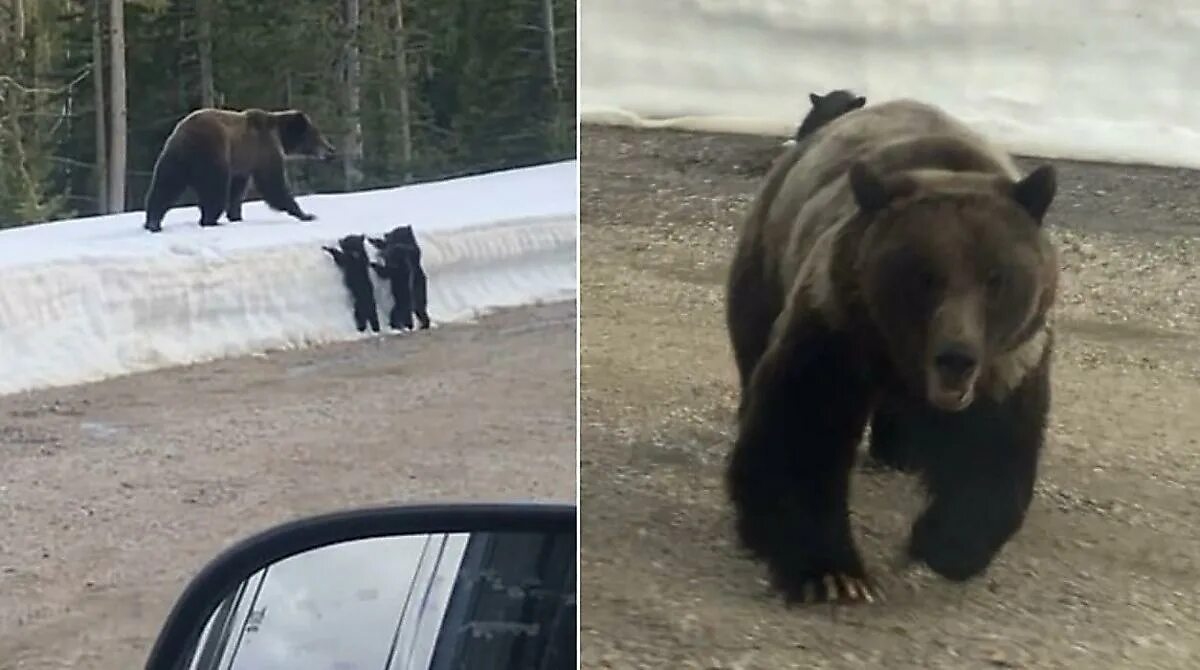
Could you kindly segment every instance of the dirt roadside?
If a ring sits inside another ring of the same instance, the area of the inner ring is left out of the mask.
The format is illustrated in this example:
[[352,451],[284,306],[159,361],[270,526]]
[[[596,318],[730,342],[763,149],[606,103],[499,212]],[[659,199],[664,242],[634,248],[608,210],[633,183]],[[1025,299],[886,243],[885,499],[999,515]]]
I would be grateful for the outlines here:
[[859,472],[854,481],[854,522],[865,560],[891,596],[886,604],[854,608],[815,607],[788,609],[766,589],[763,569],[736,549],[720,478],[732,435],[735,377],[723,321],[723,281],[737,226],[759,183],[747,166],[771,151],[772,139],[589,127],[582,132],[582,643],[584,668],[1200,668],[1200,355],[1200,172],[1059,162],[1060,191],[1050,216],[1064,265],[1052,424],[1037,496],[1025,526],[984,579],[959,587],[894,562],[921,499],[912,482],[901,475]]
[[297,516],[368,504],[449,500],[575,499],[575,304],[557,303],[496,313],[472,325],[447,325],[435,330],[131,376],[83,386],[0,397],[0,669],[6,670],[140,668],[164,617],[188,578],[216,553],[241,537]]

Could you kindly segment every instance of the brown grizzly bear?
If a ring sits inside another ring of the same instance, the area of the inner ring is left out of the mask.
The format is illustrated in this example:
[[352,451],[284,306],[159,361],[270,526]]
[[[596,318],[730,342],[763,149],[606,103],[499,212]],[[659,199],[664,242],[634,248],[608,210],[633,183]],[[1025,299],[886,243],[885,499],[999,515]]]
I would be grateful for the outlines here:
[[189,185],[196,191],[201,211],[200,226],[215,226],[222,212],[227,212],[230,221],[241,221],[241,206],[251,177],[267,205],[303,221],[314,220],[314,216],[302,210],[291,195],[284,171],[284,157],[300,155],[331,159],[335,151],[304,112],[293,110],[272,112],[251,108],[241,112],[207,108],[194,111],[179,122],[167,139],[155,164],[145,203],[146,213],[144,228],[151,232],[160,232],[162,218]]
[[741,544],[767,563],[773,583],[790,603],[811,600],[872,601],[881,594],[867,575],[851,534],[848,505],[849,476],[866,423],[872,419],[872,451],[882,459],[901,460],[920,473],[931,500],[912,527],[907,552],[950,580],[965,580],[981,573],[1021,525],[1031,499],[1050,400],[1049,377],[1052,342],[1048,319],[1058,282],[1056,254],[1041,224],[1056,192],[1055,172],[1045,165],[1022,179],[1009,156],[937,108],[903,99],[853,111],[833,121],[805,147],[794,147],[774,166],[741,231],[727,286],[727,323],[741,380],[738,431],[725,476]]

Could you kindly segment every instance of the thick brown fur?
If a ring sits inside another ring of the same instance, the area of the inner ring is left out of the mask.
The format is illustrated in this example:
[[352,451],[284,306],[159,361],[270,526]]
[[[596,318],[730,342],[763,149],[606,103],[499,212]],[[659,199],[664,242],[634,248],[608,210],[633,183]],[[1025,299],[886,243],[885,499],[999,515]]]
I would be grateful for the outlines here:
[[306,114],[296,110],[269,112],[257,109],[240,111],[207,108],[194,111],[179,122],[165,142],[155,165],[145,202],[146,212],[145,228],[152,232],[160,232],[162,218],[188,186],[196,191],[201,211],[200,226],[216,226],[221,213],[227,212],[230,221],[241,221],[241,203],[252,178],[268,207],[285,212],[302,221],[309,221],[316,217],[300,209],[290,191],[283,167],[287,156],[309,156],[325,159],[334,157],[334,150]]
[[727,321],[741,383],[738,435],[726,474],[741,542],[768,565],[774,583],[791,602],[812,599],[870,600],[873,588],[852,540],[847,505],[850,471],[867,422],[872,421],[872,453],[886,463],[921,473],[931,501],[913,527],[908,553],[947,578],[963,580],[981,573],[1021,524],[1031,497],[1049,404],[1050,329],[1047,322],[1057,287],[1057,259],[1041,223],[1056,191],[1053,169],[1041,167],[1022,180],[1010,156],[938,109],[902,99],[855,110],[832,121],[803,146],[792,147],[775,163],[742,229],[728,280]]

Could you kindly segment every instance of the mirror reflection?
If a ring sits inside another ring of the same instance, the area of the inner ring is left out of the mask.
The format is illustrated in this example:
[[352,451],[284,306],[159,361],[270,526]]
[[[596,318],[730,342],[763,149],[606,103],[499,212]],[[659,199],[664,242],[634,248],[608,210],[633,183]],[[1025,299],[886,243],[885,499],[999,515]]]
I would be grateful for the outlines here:
[[574,668],[576,663],[575,533],[460,533],[387,537],[350,541],[298,554],[264,568],[239,585],[210,617],[189,666],[190,670],[370,670],[529,669]]

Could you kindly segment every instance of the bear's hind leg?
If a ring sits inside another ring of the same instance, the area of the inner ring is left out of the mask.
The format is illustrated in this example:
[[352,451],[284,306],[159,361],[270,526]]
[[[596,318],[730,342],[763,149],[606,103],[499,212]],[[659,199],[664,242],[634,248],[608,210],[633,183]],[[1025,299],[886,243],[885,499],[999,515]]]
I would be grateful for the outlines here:
[[418,268],[414,268],[410,265],[396,267],[396,274],[392,284],[392,291],[394,303],[394,308],[403,327],[409,330],[413,329],[413,314],[415,306],[420,315],[421,305],[415,304],[418,292],[417,277],[415,273]]
[[866,423],[872,389],[855,370],[852,344],[811,323],[794,327],[787,340],[770,348],[752,373],[739,421],[738,436],[725,474],[728,491],[735,508],[737,530],[742,544],[767,563],[773,583],[789,603],[812,601],[872,601],[881,595],[868,578],[851,535],[848,504],[849,480],[857,446]]
[[372,298],[369,304],[365,306],[368,322],[372,331],[376,333],[379,333],[381,329],[378,314],[378,309],[376,304]]
[[374,300],[373,287],[366,275],[367,271],[364,267],[363,275],[355,277],[351,289],[356,326],[360,332],[364,332],[369,325],[375,333],[379,331],[377,308]]
[[197,192],[201,214],[199,225],[203,227],[210,227],[220,225],[218,220],[225,209],[230,189],[230,174],[228,168],[222,165],[214,164],[194,172],[194,187]]
[[228,220],[231,222],[239,222],[243,220],[242,213],[242,203],[248,187],[249,177],[245,175],[236,175],[231,178],[230,182],[228,202],[226,210]]
[[157,161],[153,171],[145,202],[146,217],[143,228],[151,232],[161,232],[161,222],[165,215],[187,188],[188,184],[186,165],[168,155],[164,155]]
[[389,326],[394,330],[412,330],[413,327],[411,313],[401,309],[397,306],[393,306],[389,313]]
[[363,303],[356,291],[352,291],[353,314],[357,331],[360,332],[365,332],[369,324],[369,319],[367,311],[364,307]]
[[913,524],[909,544],[909,554],[945,578],[960,582],[981,574],[1021,526],[1032,498],[1051,396],[1046,360],[1004,401],[999,403],[983,397],[961,412],[950,414],[929,409],[921,418],[922,468],[931,503]]
[[427,277],[418,260],[414,263],[412,282],[412,310],[416,315],[422,329],[426,329],[430,328],[431,322],[427,310]]

